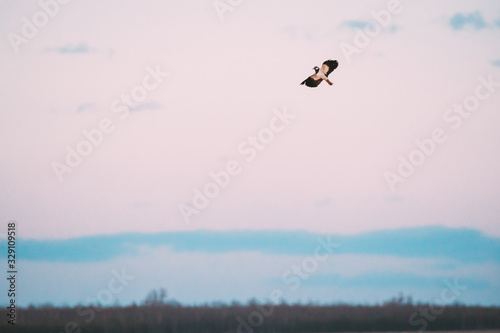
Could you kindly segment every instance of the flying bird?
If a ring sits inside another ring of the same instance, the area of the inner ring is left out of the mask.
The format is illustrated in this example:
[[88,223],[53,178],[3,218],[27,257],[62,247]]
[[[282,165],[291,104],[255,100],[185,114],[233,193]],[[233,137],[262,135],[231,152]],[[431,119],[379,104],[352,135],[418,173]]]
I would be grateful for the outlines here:
[[334,84],[328,79],[328,75],[334,70],[338,67],[338,60],[327,60],[322,64],[321,68],[316,66],[313,68],[316,74],[313,74],[303,81],[301,84],[302,85],[304,84],[309,87],[316,87],[324,80],[330,85]]

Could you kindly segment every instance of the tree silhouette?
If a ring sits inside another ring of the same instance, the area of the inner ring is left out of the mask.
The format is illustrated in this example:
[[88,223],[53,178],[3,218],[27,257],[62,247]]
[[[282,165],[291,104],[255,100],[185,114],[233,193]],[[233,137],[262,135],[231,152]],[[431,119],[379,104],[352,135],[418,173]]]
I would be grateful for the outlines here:
[[158,291],[155,289],[149,292],[144,302],[144,305],[149,306],[155,306],[165,304],[165,301],[167,296],[167,292],[164,288],[160,288]]

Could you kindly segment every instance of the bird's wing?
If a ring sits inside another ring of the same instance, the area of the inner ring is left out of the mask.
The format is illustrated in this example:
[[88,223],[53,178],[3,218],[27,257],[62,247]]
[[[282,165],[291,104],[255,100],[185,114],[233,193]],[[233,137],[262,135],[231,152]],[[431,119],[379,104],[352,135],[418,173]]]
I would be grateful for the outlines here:
[[338,67],[338,62],[335,60],[326,60],[321,67],[321,71],[327,76],[334,70]]
[[317,75],[318,74],[314,74],[310,76],[305,80],[301,83],[301,85],[305,84],[306,86],[311,87],[316,87],[324,80]]

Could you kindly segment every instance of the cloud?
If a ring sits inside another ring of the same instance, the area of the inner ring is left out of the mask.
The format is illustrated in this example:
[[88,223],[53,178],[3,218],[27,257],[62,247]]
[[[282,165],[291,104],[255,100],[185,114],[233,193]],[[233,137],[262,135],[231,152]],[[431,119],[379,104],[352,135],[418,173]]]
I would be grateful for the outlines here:
[[477,11],[466,15],[459,13],[455,14],[450,20],[450,24],[453,30],[462,30],[467,25],[472,25],[475,30],[485,29],[487,25],[481,13]]
[[74,45],[68,44],[64,46],[61,47],[51,48],[46,49],[47,52],[54,52],[62,54],[86,53],[94,52],[93,51],[86,43],[79,43],[81,44]]
[[374,25],[377,27],[371,28],[374,32],[375,31],[379,28],[381,29],[381,32],[395,33],[401,28],[397,25],[392,25],[386,28],[381,27],[380,24],[374,21],[349,20],[345,21],[340,24],[340,28],[361,29],[359,30],[369,29],[370,26]]
[[161,109],[162,107],[163,106],[159,103],[155,102],[151,102],[147,103],[143,103],[131,108],[130,107],[130,111],[135,111],[150,110]]
[[363,29],[372,24],[374,22],[369,21],[351,20],[350,20],[342,23],[341,26],[344,26],[355,29]]
[[[91,236],[65,240],[20,240],[25,259],[35,261],[76,262],[92,262],[103,261],[122,256],[136,256],[140,247],[167,247],[176,252],[226,253],[248,251],[257,251],[265,254],[288,255],[310,255],[319,245],[318,239],[327,240],[327,235],[298,231],[218,231],[198,230],[200,231],[171,232],[151,234],[132,233],[103,236]],[[475,230],[467,229],[454,229],[435,226],[404,229],[387,230],[351,235],[329,235],[331,241],[341,245],[334,251],[339,254],[391,255],[408,258],[443,258],[452,259],[462,262],[500,262],[500,239],[488,237]]]
[[391,25],[389,28],[389,32],[392,33],[396,33],[399,29],[400,31],[400,27],[397,25]]
[[77,112],[81,112],[89,110],[94,110],[97,106],[97,104],[93,102],[87,102],[89,103],[84,103],[78,106],[77,108]]
[[[355,287],[384,288],[420,288],[439,287],[446,278],[451,281],[455,280],[453,274],[447,277],[443,276],[427,276],[413,273],[393,272],[372,272],[353,276],[343,276],[339,274],[324,274],[311,276],[307,283],[316,286],[337,286],[343,288]],[[481,290],[492,288],[491,281],[477,277],[479,278],[474,278],[460,279],[460,284],[467,286],[468,289]]]
[[495,66],[500,67],[500,59],[494,61],[492,61],[492,65]]

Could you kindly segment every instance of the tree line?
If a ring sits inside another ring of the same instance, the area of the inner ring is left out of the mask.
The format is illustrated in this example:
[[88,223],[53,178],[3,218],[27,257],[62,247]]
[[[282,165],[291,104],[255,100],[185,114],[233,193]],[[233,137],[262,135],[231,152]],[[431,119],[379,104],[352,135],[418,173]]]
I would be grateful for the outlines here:
[[75,307],[33,306],[18,309],[15,328],[4,320],[0,323],[0,332],[8,332],[5,328],[13,328],[16,333],[28,332],[33,333],[147,333],[151,332],[180,333],[223,333],[227,332],[248,333],[342,332],[395,331],[475,330],[500,329],[500,307],[470,306],[458,304],[440,306],[433,304],[415,304],[409,300],[396,298],[379,305],[360,305],[338,304],[328,305],[306,304],[261,304],[254,300],[244,305],[237,303],[194,306],[185,306],[178,303],[165,301],[165,294],[161,293],[152,294],[140,305],[104,307],[99,306],[85,307]]

